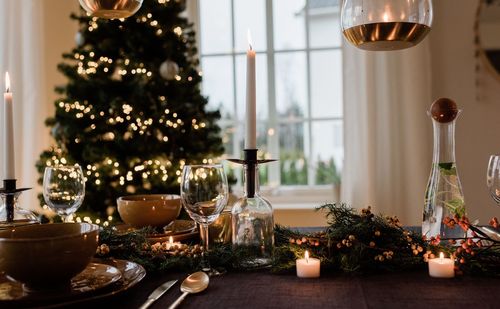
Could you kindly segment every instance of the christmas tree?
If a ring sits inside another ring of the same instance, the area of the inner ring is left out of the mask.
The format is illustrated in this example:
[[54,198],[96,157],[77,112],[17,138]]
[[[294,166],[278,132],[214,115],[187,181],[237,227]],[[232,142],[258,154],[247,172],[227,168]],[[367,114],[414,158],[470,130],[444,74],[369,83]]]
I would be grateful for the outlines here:
[[224,151],[216,122],[220,117],[219,111],[206,111],[207,100],[200,92],[201,73],[197,69],[198,63],[194,32],[190,23],[179,15],[185,8],[185,1],[160,1],[144,1],[141,9],[129,19],[108,20],[91,17],[82,12],[70,17],[79,23],[80,29],[76,37],[77,46],[69,53],[63,54],[64,62],[57,67],[68,79],[68,83],[55,89],[62,97],[55,102],[55,115],[46,120],[56,144],[42,153],[37,167],[42,176],[45,167],[60,164],[80,164],[86,177],[86,196],[80,211],[89,212],[99,216],[107,216],[108,207],[115,205],[116,198],[123,195],[145,193],[178,193],[181,170],[184,164],[209,163]]

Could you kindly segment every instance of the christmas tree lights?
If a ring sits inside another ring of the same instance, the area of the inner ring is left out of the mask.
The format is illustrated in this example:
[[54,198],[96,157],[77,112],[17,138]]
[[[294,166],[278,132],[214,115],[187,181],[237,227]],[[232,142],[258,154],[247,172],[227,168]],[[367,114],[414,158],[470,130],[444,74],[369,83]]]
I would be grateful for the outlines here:
[[219,111],[207,111],[207,99],[201,95],[200,88],[202,73],[197,67],[199,63],[196,55],[195,36],[191,24],[179,15],[185,8],[185,1],[158,1],[144,1],[141,9],[132,17],[127,19],[104,20],[89,16],[82,11],[80,15],[72,15],[72,19],[77,20],[81,28],[76,36],[76,47],[69,53],[63,54],[64,62],[59,65],[59,70],[67,77],[68,83],[55,89],[62,96],[55,103],[55,115],[46,120],[56,144],[41,154],[37,166],[42,176],[45,167],[62,164],[81,164],[86,180],[86,197],[80,211],[88,215],[75,217],[75,221],[86,221],[92,217],[100,217],[99,223],[109,225],[112,217],[108,207],[113,207],[118,196],[143,193],[178,193],[180,175],[184,164],[208,162],[222,154],[223,150],[220,130],[216,123],[220,116]]

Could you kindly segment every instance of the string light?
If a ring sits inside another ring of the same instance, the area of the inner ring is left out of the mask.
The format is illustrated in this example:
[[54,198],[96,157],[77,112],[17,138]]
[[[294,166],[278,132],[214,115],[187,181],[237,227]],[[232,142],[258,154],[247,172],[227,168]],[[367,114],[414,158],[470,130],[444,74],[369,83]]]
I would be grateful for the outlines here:
[[182,34],[182,28],[178,26],[174,28],[173,31],[176,35],[181,36]]

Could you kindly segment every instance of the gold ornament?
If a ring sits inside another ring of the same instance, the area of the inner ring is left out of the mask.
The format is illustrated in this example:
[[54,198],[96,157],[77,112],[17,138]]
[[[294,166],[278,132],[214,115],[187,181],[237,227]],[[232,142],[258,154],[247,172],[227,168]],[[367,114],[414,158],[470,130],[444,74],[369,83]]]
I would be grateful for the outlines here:
[[166,60],[160,65],[159,70],[160,76],[166,80],[172,80],[177,79],[177,77],[179,72],[179,68],[178,64],[173,61],[169,60]]
[[101,18],[108,19],[113,19],[126,18],[136,13],[140,8],[142,4],[143,0],[79,0],[80,4],[90,15]]

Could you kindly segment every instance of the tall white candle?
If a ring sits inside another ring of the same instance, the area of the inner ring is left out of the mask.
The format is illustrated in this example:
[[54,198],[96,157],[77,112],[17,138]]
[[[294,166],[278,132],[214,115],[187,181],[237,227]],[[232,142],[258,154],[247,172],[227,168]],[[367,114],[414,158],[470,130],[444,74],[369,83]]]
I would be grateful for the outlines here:
[[4,159],[3,163],[4,165],[4,179],[15,179],[15,167],[14,144],[13,117],[13,111],[12,94],[10,91],[10,79],[7,71],[5,75],[5,80],[6,90],[4,94],[4,124],[3,147],[4,151],[3,155]]
[[249,49],[247,52],[247,68],[246,111],[246,130],[245,145],[245,149],[257,149],[256,140],[256,85],[255,62],[256,54],[252,47],[251,43],[250,32],[248,32]]

